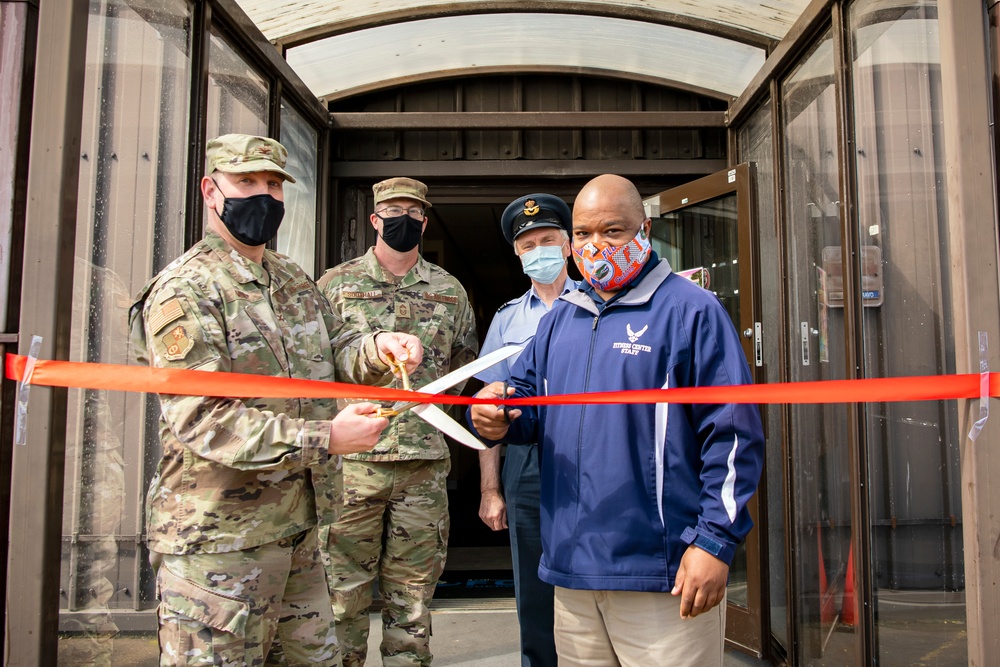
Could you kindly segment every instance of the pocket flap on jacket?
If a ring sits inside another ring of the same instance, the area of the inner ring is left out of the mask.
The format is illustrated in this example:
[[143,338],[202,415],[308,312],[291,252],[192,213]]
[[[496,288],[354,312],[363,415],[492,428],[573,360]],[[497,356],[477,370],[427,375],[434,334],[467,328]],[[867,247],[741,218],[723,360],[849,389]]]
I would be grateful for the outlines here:
[[249,614],[249,604],[244,600],[202,587],[173,573],[167,568],[161,565],[158,575],[159,596],[162,604],[172,611],[192,619],[212,628],[240,637],[245,637],[246,625]]
[[537,330],[537,324],[533,324],[514,326],[510,327],[503,335],[503,343],[506,345],[526,345],[534,336]]

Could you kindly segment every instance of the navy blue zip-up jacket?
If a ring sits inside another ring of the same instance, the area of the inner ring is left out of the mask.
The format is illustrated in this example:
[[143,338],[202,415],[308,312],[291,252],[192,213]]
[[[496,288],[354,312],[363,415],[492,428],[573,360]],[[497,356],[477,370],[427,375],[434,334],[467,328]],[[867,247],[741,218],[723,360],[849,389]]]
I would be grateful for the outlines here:
[[[670,591],[684,551],[692,543],[729,564],[752,523],[745,506],[757,487],[762,466],[763,436],[758,408],[754,405],[593,404],[522,408],[503,442],[541,444],[541,523],[543,555],[538,574],[545,582],[565,588],[599,590]],[[714,294],[673,273],[667,261],[663,260],[641,275],[638,284],[601,308],[583,290],[566,294],[541,321],[535,337],[510,371],[516,397],[583,392],[751,384],[747,361],[730,318]]]

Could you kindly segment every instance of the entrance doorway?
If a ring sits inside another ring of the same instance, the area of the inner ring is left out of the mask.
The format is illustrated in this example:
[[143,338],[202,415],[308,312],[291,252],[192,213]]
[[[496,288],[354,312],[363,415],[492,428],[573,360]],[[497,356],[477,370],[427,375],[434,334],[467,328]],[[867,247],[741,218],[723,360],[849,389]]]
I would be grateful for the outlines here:
[[[524,293],[531,285],[512,249],[503,236],[500,225],[501,215],[509,202],[525,194],[544,192],[562,197],[571,207],[576,194],[592,176],[585,177],[484,183],[477,181],[454,185],[423,176],[419,178],[428,185],[428,197],[434,205],[427,210],[428,225],[422,240],[421,252],[425,259],[438,265],[458,279],[467,291],[476,317],[479,341],[483,341],[494,315],[500,306]],[[451,527],[447,562],[437,596],[461,598],[513,597],[513,574],[507,530],[493,532],[479,519],[480,481],[478,453],[449,439],[453,465],[448,480]],[[337,192],[341,220],[356,220],[354,246],[348,251],[356,255],[363,254],[375,241],[374,232],[367,219],[375,206],[369,183],[350,183]],[[642,194],[656,193],[674,184],[675,178],[633,179]],[[482,386],[474,379],[467,384],[464,394],[471,395]],[[572,279],[581,279],[571,261],[568,269]],[[461,421],[464,411],[452,409],[452,416]],[[406,175],[405,166],[400,166],[399,175]]]
[[[428,212],[429,222],[421,247],[424,258],[438,265],[459,279],[468,292],[476,316],[479,339],[482,343],[497,308],[522,294],[531,286],[513,250],[503,237],[500,226],[500,218],[507,204],[521,195],[533,192],[553,192],[570,199],[564,192],[565,187],[553,188],[551,184],[539,183],[466,198],[434,195],[439,190],[430,186],[429,196],[434,205]],[[513,575],[508,531],[492,531],[479,519],[480,481],[478,453],[451,440],[452,468],[448,482],[451,523],[447,564],[436,594],[436,599],[459,598],[514,598]],[[467,385],[464,393],[468,395],[477,391],[483,384],[473,379]],[[456,411],[452,415],[460,419],[463,411]]]

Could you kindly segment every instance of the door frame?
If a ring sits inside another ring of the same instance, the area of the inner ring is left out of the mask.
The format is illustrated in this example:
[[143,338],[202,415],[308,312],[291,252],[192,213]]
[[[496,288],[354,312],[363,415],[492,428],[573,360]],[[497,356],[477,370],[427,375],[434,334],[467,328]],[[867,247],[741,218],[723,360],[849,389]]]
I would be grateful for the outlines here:
[[[736,195],[740,298],[740,319],[738,333],[755,383],[761,380],[760,327],[759,261],[755,199],[755,167],[753,163],[742,163],[658,194],[660,216],[730,195]],[[755,526],[746,537],[747,581],[747,609],[729,602],[726,612],[726,644],[731,647],[764,658],[770,637],[767,541],[761,537],[767,535],[767,516],[760,508],[766,507],[766,485],[762,474],[762,482],[747,505]]]

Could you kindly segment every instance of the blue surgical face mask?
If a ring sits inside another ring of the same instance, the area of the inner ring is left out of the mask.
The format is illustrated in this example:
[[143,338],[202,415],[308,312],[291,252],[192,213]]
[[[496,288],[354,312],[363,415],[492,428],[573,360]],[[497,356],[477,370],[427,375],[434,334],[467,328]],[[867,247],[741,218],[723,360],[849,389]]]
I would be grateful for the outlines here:
[[539,246],[520,256],[524,274],[533,280],[543,284],[552,284],[559,276],[565,265],[565,257],[563,253],[563,244],[556,246]]

